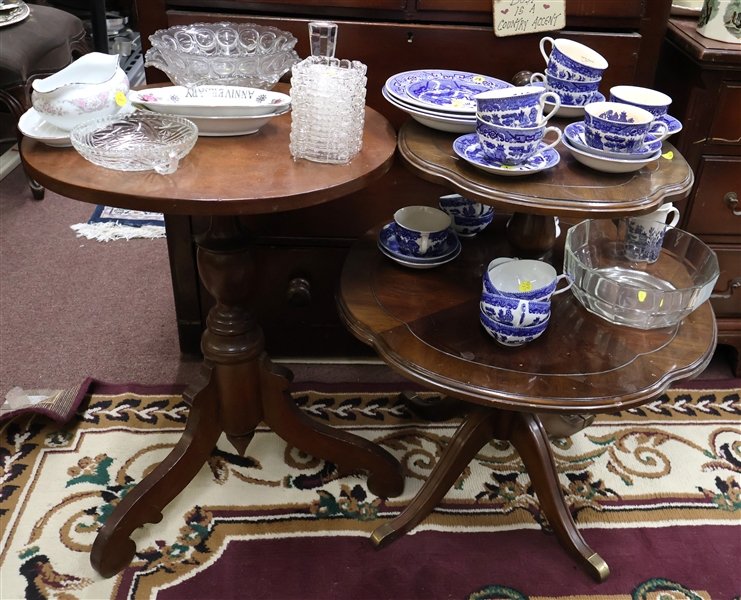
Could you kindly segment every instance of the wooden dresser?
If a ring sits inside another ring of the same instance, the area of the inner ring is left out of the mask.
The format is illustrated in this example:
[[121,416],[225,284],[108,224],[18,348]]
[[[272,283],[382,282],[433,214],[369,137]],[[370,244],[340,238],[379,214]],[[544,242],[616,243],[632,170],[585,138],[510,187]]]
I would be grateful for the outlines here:
[[711,301],[717,318],[719,343],[734,347],[736,376],[741,372],[741,251],[741,46],[719,42],[697,34],[697,19],[671,18],[657,68],[656,87],[674,98],[668,112],[683,123],[683,129],[672,141],[695,171],[696,179],[693,189],[684,206],[680,205],[682,217],[679,227],[698,236],[716,251],[722,271]]
[[[299,39],[296,49],[301,58],[309,55],[308,21],[327,18],[339,23],[336,57],[359,60],[368,65],[367,104],[382,113],[397,129],[409,117],[382,99],[381,90],[387,78],[396,73],[419,68],[457,69],[481,73],[510,82],[520,70],[543,71],[545,64],[537,46],[542,34],[497,38],[492,31],[492,0],[311,0],[246,2],[239,0],[137,0],[138,24],[145,50],[150,47],[148,38],[154,31],[175,25],[226,20],[271,25],[291,32]],[[439,196],[448,193],[444,187],[423,181],[396,163],[382,179],[357,193],[315,208],[244,218],[244,223],[259,232],[262,269],[255,313],[265,331],[270,354],[294,357],[372,355],[371,351],[351,336],[338,319],[334,298],[341,268],[350,245],[370,228],[384,220],[391,220],[394,210],[409,204],[437,205]],[[605,94],[613,84],[652,85],[672,0],[567,0],[567,27],[555,35],[576,39],[603,54],[609,62],[601,90]],[[198,352],[200,336],[212,299],[201,285],[196,274],[194,237],[208,225],[203,218],[167,216],[166,221],[181,349],[188,354]],[[165,74],[155,69],[147,69],[147,83],[167,81]],[[249,173],[245,173],[245,185],[249,185]]]

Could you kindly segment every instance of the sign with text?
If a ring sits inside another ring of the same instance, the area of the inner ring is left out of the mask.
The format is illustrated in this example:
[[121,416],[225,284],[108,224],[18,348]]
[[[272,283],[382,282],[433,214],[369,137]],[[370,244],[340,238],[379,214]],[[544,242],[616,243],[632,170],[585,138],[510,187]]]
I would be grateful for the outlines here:
[[493,14],[494,32],[496,36],[511,36],[539,32],[554,31],[565,27],[565,10],[566,0],[493,0]]

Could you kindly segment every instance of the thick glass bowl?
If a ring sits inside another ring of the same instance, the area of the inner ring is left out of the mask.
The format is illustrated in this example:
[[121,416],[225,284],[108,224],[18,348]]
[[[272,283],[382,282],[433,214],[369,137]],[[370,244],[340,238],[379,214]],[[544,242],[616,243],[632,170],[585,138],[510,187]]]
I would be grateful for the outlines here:
[[298,40],[291,34],[273,27],[246,23],[221,22],[174,26],[164,30],[158,30],[149,38],[153,46],[145,54],[145,66],[157,68],[165,72],[174,84],[189,87],[199,85],[223,85],[253,87],[263,89],[271,89],[278,81],[299,59],[298,55],[293,49]]
[[169,174],[175,172],[181,159],[190,152],[198,138],[198,128],[191,121],[178,116],[139,111],[125,115],[117,115],[90,120],[75,127],[70,134],[70,140],[75,149],[86,159],[97,165],[111,169],[123,171],[140,171],[152,169],[161,174]]
[[675,325],[708,299],[719,276],[719,266],[715,252],[693,235],[676,228],[668,228],[658,260],[652,263],[632,261],[625,254],[626,220],[585,220],[567,231],[563,270],[575,279],[571,290],[585,308],[612,323],[638,328],[649,329]]

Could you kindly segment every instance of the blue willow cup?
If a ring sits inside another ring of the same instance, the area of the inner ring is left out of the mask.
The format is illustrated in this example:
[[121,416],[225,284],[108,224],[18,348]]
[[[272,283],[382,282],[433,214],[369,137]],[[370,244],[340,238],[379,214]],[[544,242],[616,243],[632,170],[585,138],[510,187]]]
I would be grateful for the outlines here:
[[480,308],[488,317],[505,324],[521,327],[528,327],[540,323],[549,318],[551,307],[550,301],[533,301],[492,294],[482,290]]
[[[560,97],[554,92],[549,91],[539,86],[524,86],[520,87],[511,87],[488,91],[474,96],[477,107],[477,117],[490,124],[509,126],[530,127],[542,125],[556,113],[561,103]],[[556,106],[546,117],[543,113],[545,103],[548,99]]]
[[644,109],[631,105],[613,102],[596,102],[585,106],[584,123],[584,137],[587,145],[595,149],[627,154],[640,152],[646,145],[645,138],[649,131],[660,141],[669,135],[668,126],[664,122],[654,123],[653,115]]
[[[558,275],[554,267],[547,263],[535,260],[522,260],[501,258],[495,260],[490,263],[483,277],[484,291],[492,294],[527,300],[549,301],[551,297],[567,291],[573,284],[573,277],[567,274]],[[561,280],[566,280],[568,285],[557,290],[557,286]]]
[[583,106],[591,102],[597,94],[600,83],[600,81],[590,82],[575,81],[558,78],[551,74],[533,73],[530,78],[531,85],[542,81],[547,90],[556,93],[559,97],[563,106]]
[[497,341],[507,346],[519,346],[532,341],[539,337],[546,329],[549,323],[549,319],[530,327],[520,327],[508,325],[497,321],[489,317],[480,309],[479,313],[480,321],[487,333]]
[[489,225],[493,219],[494,213],[493,207],[472,201],[458,194],[452,194],[440,197],[439,205],[441,209],[451,217],[451,226],[454,232],[460,237],[473,237]]
[[444,245],[450,233],[451,220],[449,215],[438,209],[426,206],[407,206],[396,211],[394,215],[394,233],[400,250],[407,255],[419,258],[425,256],[432,255]]
[[[639,217],[633,217],[625,219],[626,229],[624,240],[624,253],[627,258],[634,261],[652,263],[658,260],[661,251],[666,230],[671,227],[675,227],[679,221],[680,215],[678,209],[670,201],[652,213]],[[665,222],[669,214],[673,215],[670,223]]]
[[[524,163],[533,156],[540,154],[546,150],[555,146],[561,141],[562,131],[554,126],[547,127],[543,125],[528,128],[520,127],[508,127],[486,123],[477,117],[476,130],[478,139],[484,153],[492,160],[504,165],[518,165]],[[547,132],[556,132],[556,140],[549,144],[540,145]]]
[[[576,81],[593,82],[601,80],[602,75],[608,64],[605,58],[589,47],[576,41],[561,38],[556,39],[546,36],[540,40],[539,47],[542,55],[546,62],[546,73],[561,79]],[[546,54],[545,45],[548,41],[553,45],[550,55]]]
[[663,121],[659,120],[667,114],[669,105],[672,103],[672,98],[664,93],[648,88],[636,86],[622,85],[610,88],[610,101],[632,105],[642,108],[652,114],[654,118],[650,133],[654,133],[658,128],[658,124]]

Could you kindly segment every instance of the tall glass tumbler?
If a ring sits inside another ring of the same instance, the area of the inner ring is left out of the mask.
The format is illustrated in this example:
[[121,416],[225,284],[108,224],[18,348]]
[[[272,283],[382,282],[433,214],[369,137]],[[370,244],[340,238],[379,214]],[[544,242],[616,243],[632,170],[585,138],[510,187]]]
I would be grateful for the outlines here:
[[317,162],[343,164],[353,159],[361,149],[365,114],[366,78],[367,66],[358,61],[341,60],[325,56],[311,56],[295,65],[292,70],[291,87],[292,121],[289,150],[295,159],[302,158]]

